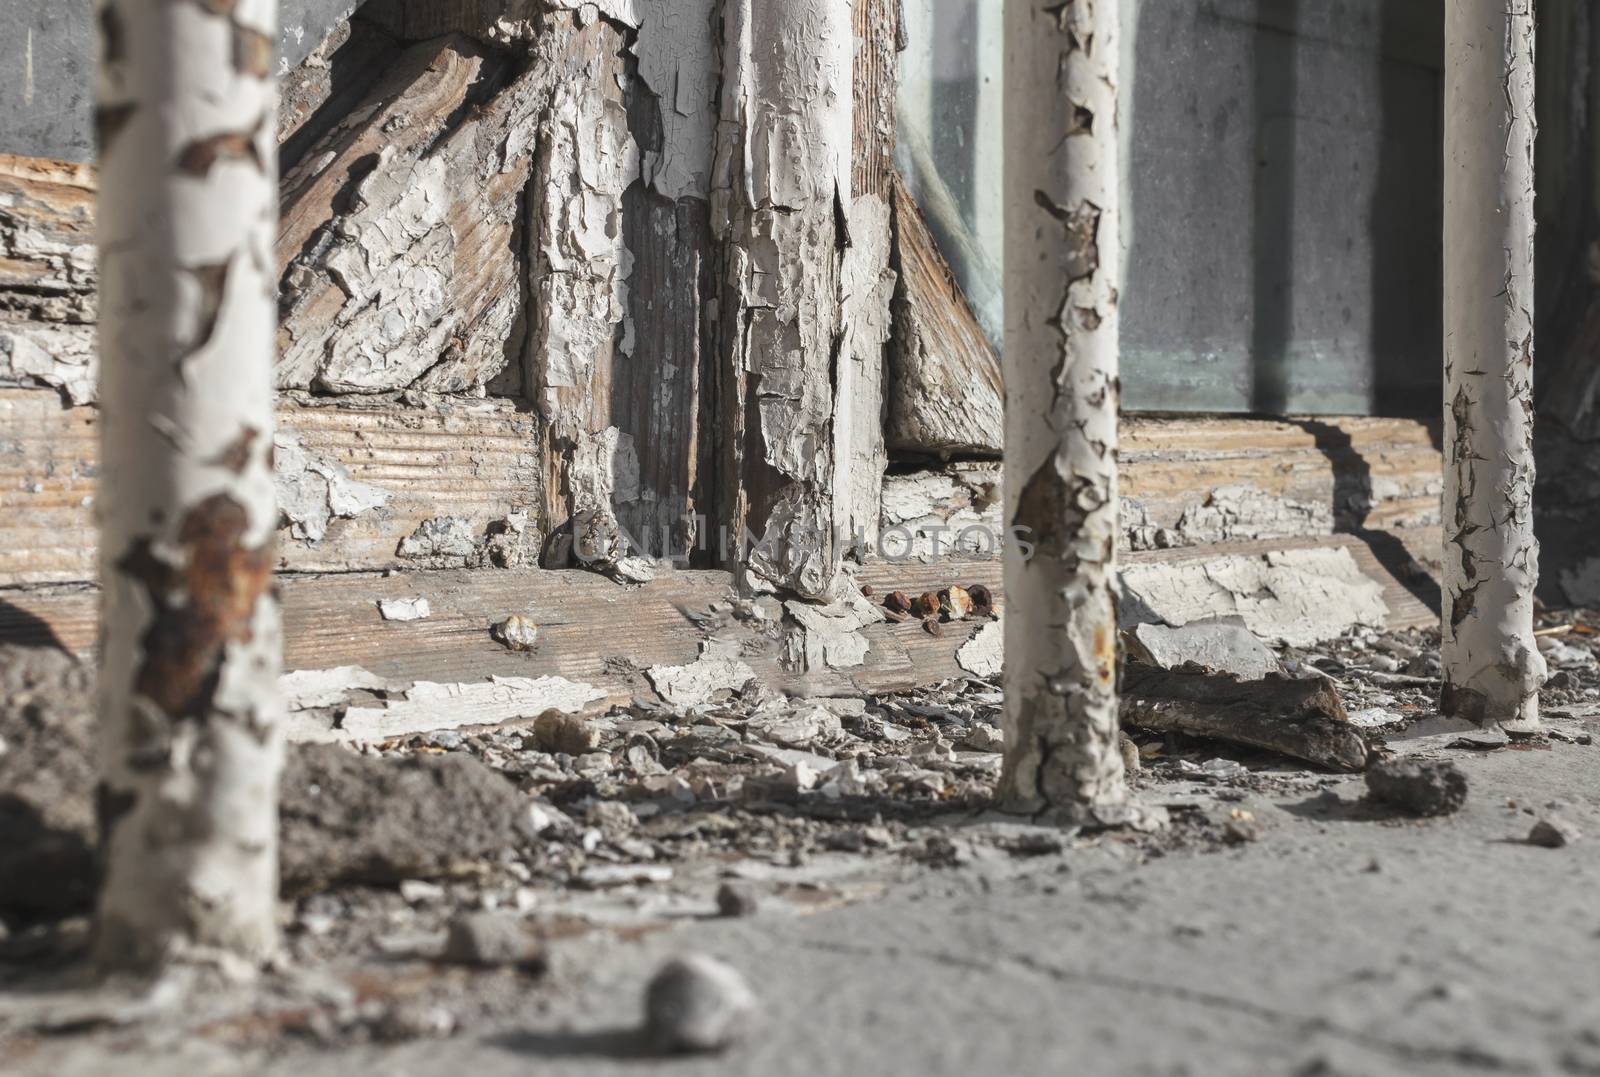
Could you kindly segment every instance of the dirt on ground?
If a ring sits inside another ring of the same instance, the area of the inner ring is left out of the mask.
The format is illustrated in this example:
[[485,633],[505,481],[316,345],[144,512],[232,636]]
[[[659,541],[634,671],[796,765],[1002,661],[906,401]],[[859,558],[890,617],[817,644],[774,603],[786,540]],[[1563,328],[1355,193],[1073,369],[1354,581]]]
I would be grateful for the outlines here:
[[754,685],[693,708],[642,701],[606,714],[412,736],[370,746],[295,746],[283,784],[284,960],[248,984],[226,968],[186,970],[187,981],[86,990],[78,972],[93,885],[89,677],[56,652],[0,653],[0,806],[11,841],[0,851],[0,1070],[26,1073],[165,1072],[446,1072],[621,1072],[662,1049],[642,1024],[647,983],[673,954],[722,957],[750,984],[755,1009],[730,1048],[677,1063],[693,1073],[1450,1073],[1470,1071],[1600,1073],[1600,748],[1600,679],[1592,621],[1581,611],[1546,617],[1545,732],[1516,740],[1437,716],[1437,637],[1359,629],[1314,648],[1277,650],[1289,675],[1328,677],[1377,764],[1366,776],[1326,773],[1271,752],[1131,728],[1137,795],[1166,809],[1170,824],[1155,834],[1069,832],[994,813],[990,803],[1001,760],[999,683],[974,677],[899,696],[789,700]]

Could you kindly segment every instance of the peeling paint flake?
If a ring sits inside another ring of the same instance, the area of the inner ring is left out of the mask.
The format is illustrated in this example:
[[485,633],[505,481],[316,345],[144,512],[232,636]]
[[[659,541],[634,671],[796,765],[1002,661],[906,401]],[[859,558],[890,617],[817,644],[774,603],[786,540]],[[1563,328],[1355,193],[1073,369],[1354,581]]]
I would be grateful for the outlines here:
[[281,520],[286,523],[292,537],[313,546],[325,537],[330,522],[336,518],[350,519],[383,506],[390,497],[389,492],[380,487],[354,480],[343,465],[318,457],[305,448],[298,434],[280,429],[273,436],[274,480]]
[[749,665],[738,659],[704,652],[693,664],[675,666],[657,666],[646,669],[645,674],[656,691],[669,704],[680,707],[701,706],[710,702],[721,692],[742,690],[757,675]]
[[407,622],[425,619],[431,616],[431,605],[428,599],[421,597],[406,599],[379,599],[377,604],[381,617],[386,621]]
[[496,677],[486,682],[460,683],[415,682],[404,694],[404,699],[388,701],[380,707],[360,707],[347,710],[338,728],[342,740],[375,741],[393,737],[479,725],[493,725],[512,720],[535,717],[551,709],[573,714],[607,697],[605,690],[557,676],[530,677]]
[[992,678],[1000,675],[1003,665],[1004,621],[998,618],[984,625],[956,651],[957,664],[966,671],[982,678]]
[[1354,625],[1382,628],[1389,617],[1381,585],[1364,574],[1346,548],[1309,548],[1273,552],[1257,556],[1228,556],[1189,561],[1131,564],[1123,567],[1119,621],[1125,626],[1154,621],[1180,626],[1209,617],[1237,615],[1257,638],[1303,648],[1340,635]]

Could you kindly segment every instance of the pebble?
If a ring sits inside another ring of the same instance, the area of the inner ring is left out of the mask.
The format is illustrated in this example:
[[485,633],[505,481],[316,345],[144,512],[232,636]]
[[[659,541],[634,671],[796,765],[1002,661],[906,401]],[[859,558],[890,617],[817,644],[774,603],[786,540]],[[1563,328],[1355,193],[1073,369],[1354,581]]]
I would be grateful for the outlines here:
[[1004,739],[1002,731],[996,726],[982,722],[974,722],[961,739],[960,743],[962,747],[978,752],[996,752],[1003,751]]
[[429,881],[416,879],[408,879],[400,882],[398,888],[401,897],[410,904],[420,904],[440,901],[445,898],[446,892],[443,886]]
[[1541,818],[1533,825],[1526,839],[1529,844],[1550,849],[1565,847],[1581,839],[1582,835],[1580,830],[1570,822],[1558,816],[1546,816]]
[[442,957],[448,962],[485,967],[507,965],[527,967],[543,965],[543,949],[527,932],[519,916],[495,911],[476,911],[458,915],[450,922]]
[[1373,765],[1365,775],[1370,799],[1412,815],[1424,817],[1446,815],[1458,810],[1465,804],[1468,788],[1466,776],[1452,762],[1439,760],[1389,759]]
[[758,891],[750,882],[739,880],[729,880],[722,883],[716,892],[716,902],[721,915],[729,917],[749,916],[757,912],[760,903]]
[[740,972],[712,957],[695,954],[669,960],[650,980],[645,995],[645,1024],[647,1037],[658,1050],[671,1053],[712,1052],[724,1049],[745,1035],[755,1012],[756,998]]
[[533,726],[533,734],[536,745],[540,750],[580,757],[593,751],[601,743],[601,732],[579,716],[552,709],[538,715]]
[[492,635],[509,649],[517,651],[531,651],[537,642],[538,628],[533,621],[520,615],[513,615],[493,627]]

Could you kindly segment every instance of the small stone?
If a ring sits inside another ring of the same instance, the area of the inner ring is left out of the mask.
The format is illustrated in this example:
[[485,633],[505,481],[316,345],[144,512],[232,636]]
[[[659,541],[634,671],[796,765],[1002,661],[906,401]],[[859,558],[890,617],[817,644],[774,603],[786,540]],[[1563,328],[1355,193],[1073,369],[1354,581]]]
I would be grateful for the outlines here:
[[1119,729],[1118,734],[1118,743],[1123,762],[1125,774],[1129,777],[1137,776],[1141,771],[1142,765],[1138,746],[1127,733]]
[[600,829],[605,837],[609,839],[625,836],[637,828],[639,819],[629,806],[619,801],[603,800],[591,804],[585,813],[585,822]]
[[543,949],[526,931],[519,917],[513,914],[491,911],[475,911],[456,916],[450,923],[442,956],[445,961],[483,967],[498,966],[538,967],[544,963]]
[[751,882],[740,880],[730,880],[722,883],[716,892],[716,902],[721,915],[729,917],[749,916],[757,912],[759,905],[759,894]]
[[1531,829],[1526,839],[1529,844],[1546,848],[1563,848],[1581,839],[1582,835],[1580,830],[1570,822],[1558,816],[1546,816],[1539,819]]
[[994,752],[1003,751],[1004,745],[1003,733],[998,727],[984,722],[975,722],[965,733],[959,742],[960,746],[969,750],[981,752]]
[[449,1036],[456,1028],[456,1018],[447,1008],[415,999],[406,999],[387,1006],[372,1024],[372,1035],[380,1041],[392,1043],[423,1038],[440,1038]]
[[591,753],[601,743],[601,732],[579,716],[552,709],[544,712],[536,718],[533,727],[534,740],[540,750],[555,753],[562,753],[576,757]]
[[509,649],[516,651],[531,651],[537,642],[538,627],[532,620],[519,615],[513,615],[492,628],[492,636]]
[[1261,824],[1249,810],[1235,808],[1231,810],[1223,828],[1224,839],[1231,844],[1244,844],[1259,841],[1263,832]]
[[400,896],[410,904],[420,904],[440,901],[444,899],[446,892],[443,886],[432,882],[416,879],[407,879],[398,884]]
[[1366,781],[1371,799],[1409,814],[1424,817],[1450,814],[1460,809],[1466,801],[1468,787],[1466,777],[1452,762],[1432,760],[1390,759],[1375,764],[1367,771]]
[[645,1021],[647,1037],[662,1052],[711,1052],[723,1050],[743,1036],[748,1029],[755,1010],[756,998],[740,973],[727,964],[705,955],[690,955],[668,961],[651,980],[645,994]]

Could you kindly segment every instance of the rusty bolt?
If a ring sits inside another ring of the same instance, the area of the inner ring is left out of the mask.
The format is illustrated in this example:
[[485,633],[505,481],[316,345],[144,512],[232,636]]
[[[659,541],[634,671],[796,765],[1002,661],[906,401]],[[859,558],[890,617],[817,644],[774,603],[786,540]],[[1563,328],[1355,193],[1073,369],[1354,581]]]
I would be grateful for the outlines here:
[[975,616],[986,616],[993,612],[993,600],[991,592],[985,585],[975,584],[966,589],[972,603],[972,611]]
[[861,587],[861,592],[864,597],[872,598],[876,591],[871,584],[863,584]]
[[911,612],[921,618],[936,617],[939,613],[941,605],[938,594],[934,592],[925,592],[914,601],[911,606]]
[[894,591],[886,597],[883,604],[885,608],[895,613],[908,613],[912,607],[912,600],[902,591]]
[[939,621],[936,616],[928,616],[922,622],[924,631],[933,636],[941,636],[943,631]]

